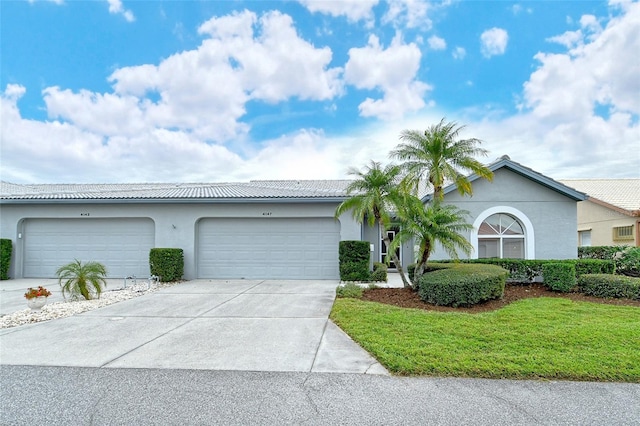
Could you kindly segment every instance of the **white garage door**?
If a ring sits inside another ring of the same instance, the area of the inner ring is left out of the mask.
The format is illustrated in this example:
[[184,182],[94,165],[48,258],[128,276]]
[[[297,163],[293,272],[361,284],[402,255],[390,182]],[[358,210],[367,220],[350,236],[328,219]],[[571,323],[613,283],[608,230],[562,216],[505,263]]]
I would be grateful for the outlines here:
[[120,278],[132,275],[143,277],[149,277],[149,250],[154,247],[155,237],[154,223],[151,219],[131,218],[117,219],[30,219],[25,221],[23,230],[24,248],[24,278],[55,278],[55,271],[61,266],[77,259],[84,262],[91,261],[98,261],[106,266],[109,278]]
[[338,245],[340,237],[340,223],[331,218],[261,219],[224,219],[204,219],[200,221],[198,229],[198,250],[197,269],[199,278],[294,279],[339,279],[338,262]]

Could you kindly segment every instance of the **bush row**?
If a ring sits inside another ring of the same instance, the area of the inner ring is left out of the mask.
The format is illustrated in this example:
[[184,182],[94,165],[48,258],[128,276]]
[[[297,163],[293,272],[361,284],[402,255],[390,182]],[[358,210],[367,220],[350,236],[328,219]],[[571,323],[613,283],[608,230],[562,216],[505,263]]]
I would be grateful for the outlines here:
[[543,265],[551,263],[562,263],[574,265],[575,271],[575,277],[588,273],[592,274],[596,273],[611,274],[615,273],[615,263],[611,260],[587,259],[547,260],[513,259],[495,259],[467,259],[456,261],[447,260],[437,261],[443,263],[458,262],[476,264],[489,264],[499,266],[509,271],[508,282],[532,282],[538,277],[543,277]]
[[469,306],[492,299],[503,297],[508,271],[495,265],[479,265],[457,264],[455,265],[437,265],[422,276],[418,283],[418,291],[420,298],[424,301],[432,304],[457,307],[462,306]]
[[596,259],[613,261],[615,264],[616,273],[631,276],[640,277],[640,247],[620,246],[595,246],[591,247],[578,247],[578,258],[583,259]]

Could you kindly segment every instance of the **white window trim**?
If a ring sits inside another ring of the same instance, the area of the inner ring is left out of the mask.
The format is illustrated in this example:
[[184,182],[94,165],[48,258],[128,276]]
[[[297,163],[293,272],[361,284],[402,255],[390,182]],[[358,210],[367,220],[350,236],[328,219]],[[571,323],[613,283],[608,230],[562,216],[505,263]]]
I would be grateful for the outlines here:
[[517,209],[509,206],[498,206],[487,209],[478,215],[473,224],[473,229],[471,232],[471,243],[474,249],[471,258],[476,260],[478,257],[478,230],[481,224],[490,216],[494,214],[501,213],[509,214],[518,219],[524,228],[525,248],[525,259],[535,259],[535,242],[533,225],[526,215]]

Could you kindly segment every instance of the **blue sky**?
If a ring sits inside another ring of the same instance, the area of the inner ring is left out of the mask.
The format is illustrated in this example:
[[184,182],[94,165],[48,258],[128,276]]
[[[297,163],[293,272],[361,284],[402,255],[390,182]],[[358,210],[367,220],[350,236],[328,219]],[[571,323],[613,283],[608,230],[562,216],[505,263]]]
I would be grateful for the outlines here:
[[553,178],[640,177],[640,3],[621,0],[552,2],[377,0],[339,1],[64,1],[2,1],[1,7],[0,112],[2,120],[0,154],[2,180],[18,183],[196,181],[243,181],[251,179],[344,179],[349,166],[361,167],[371,159],[386,162],[403,129],[424,129],[444,118],[466,125],[464,136],[481,138],[490,155],[480,160],[488,162],[504,155]]

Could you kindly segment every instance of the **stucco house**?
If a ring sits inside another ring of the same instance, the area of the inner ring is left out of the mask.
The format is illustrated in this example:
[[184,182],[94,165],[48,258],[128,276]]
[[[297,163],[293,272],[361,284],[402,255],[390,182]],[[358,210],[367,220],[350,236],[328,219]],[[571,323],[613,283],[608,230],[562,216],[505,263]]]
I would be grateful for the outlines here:
[[577,220],[578,246],[608,246],[617,245],[640,246],[640,179],[568,179],[560,181],[564,184],[587,194],[588,198],[578,203]]
[[[495,175],[491,182],[474,175],[469,176],[473,192],[473,196],[461,196],[457,191],[455,185],[449,185],[443,189],[445,204],[453,204],[469,213],[467,221],[473,225],[473,230],[466,237],[475,249],[468,258],[568,259],[577,257],[577,238],[574,225],[577,221],[577,203],[586,199],[586,195],[578,191],[503,156],[487,166]],[[431,259],[435,260],[449,258],[441,248],[437,248]],[[423,201],[428,202],[431,196],[427,196]]]
[[[186,279],[205,278],[338,279],[338,242],[342,240],[365,240],[372,245],[372,260],[382,260],[384,253],[379,228],[357,223],[348,213],[334,219],[335,208],[346,198],[347,180],[294,180],[290,181],[255,181],[240,183],[162,184],[14,184],[3,182],[0,186],[0,237],[13,240],[14,250],[9,276],[13,278],[51,278],[58,267],[76,258],[84,261],[95,260],[106,264],[111,278],[130,276],[148,277],[148,251],[155,246],[184,249]],[[576,257],[576,202],[586,199],[583,194],[505,158],[490,165],[495,174],[493,182],[472,178],[474,197],[460,197],[453,188],[446,188],[445,200],[470,211],[475,230],[469,237],[476,250],[472,257],[489,256],[562,259]],[[400,251],[402,264],[413,263],[413,246],[405,243]],[[499,235],[490,234],[489,229],[499,229]],[[509,220],[518,225],[505,226]]]

